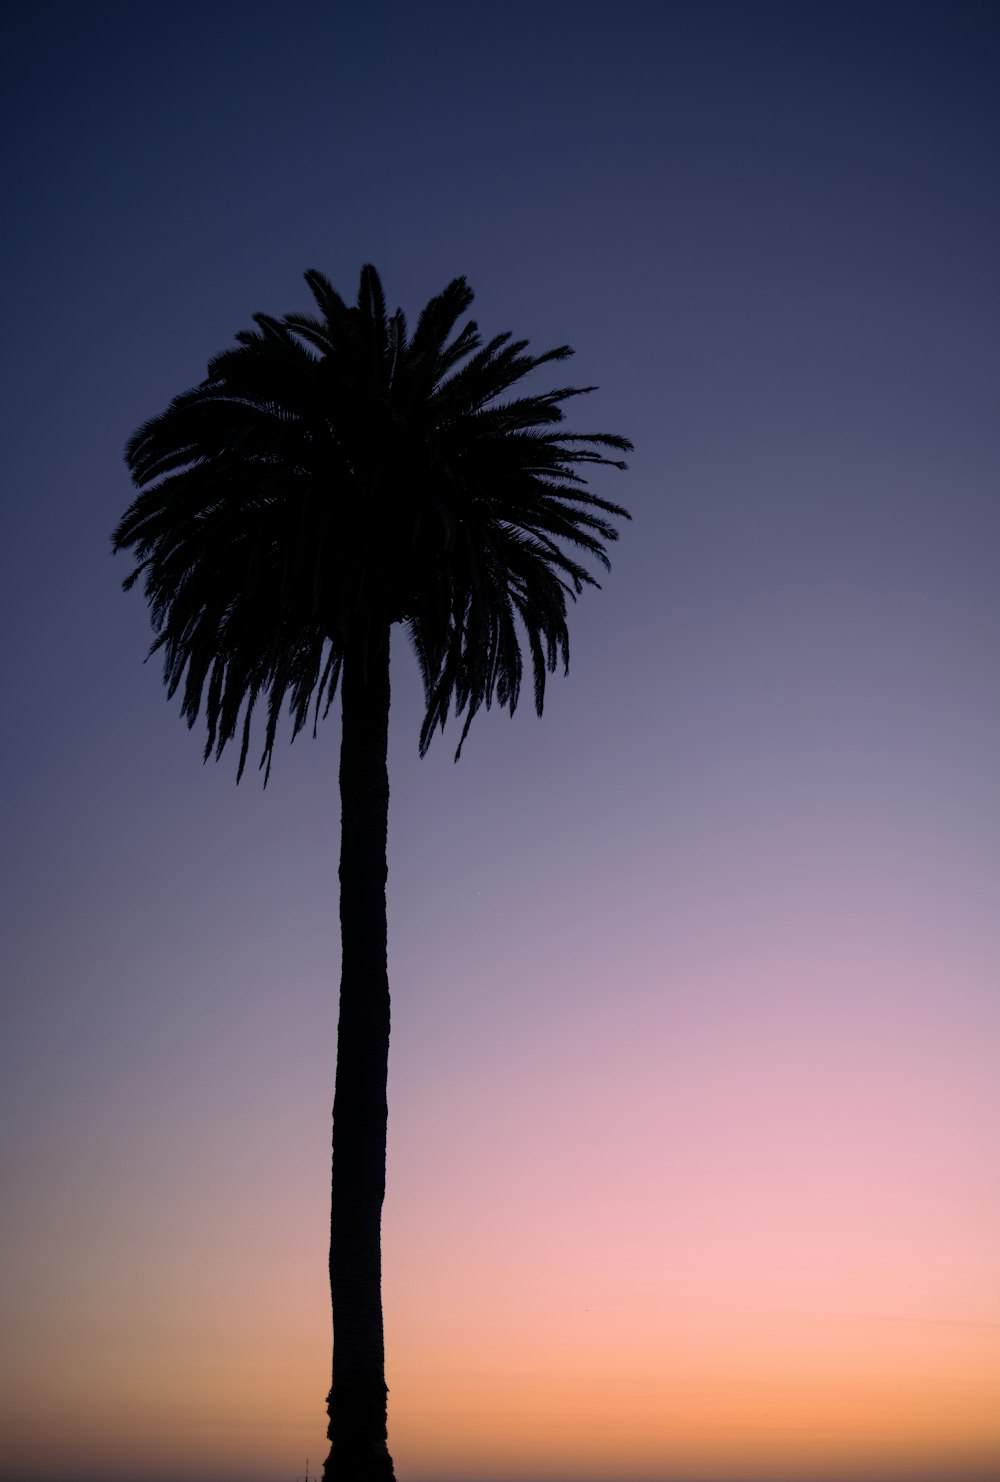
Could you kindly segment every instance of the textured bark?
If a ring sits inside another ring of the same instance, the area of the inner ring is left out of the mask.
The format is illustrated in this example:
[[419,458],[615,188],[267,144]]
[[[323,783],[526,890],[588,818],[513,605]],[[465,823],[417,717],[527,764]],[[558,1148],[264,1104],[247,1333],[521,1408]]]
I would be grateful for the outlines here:
[[388,797],[389,626],[382,633],[346,651],[342,681],[343,726],[340,771],[341,808],[340,907],[343,951],[333,1125],[330,1275],[334,1338],[332,1384],[327,1400],[330,1448],[323,1472],[324,1482],[395,1482],[387,1440],[381,1276],[380,1224],[385,1185],[387,1106],[386,1094],[390,1016],[387,964],[386,865]]

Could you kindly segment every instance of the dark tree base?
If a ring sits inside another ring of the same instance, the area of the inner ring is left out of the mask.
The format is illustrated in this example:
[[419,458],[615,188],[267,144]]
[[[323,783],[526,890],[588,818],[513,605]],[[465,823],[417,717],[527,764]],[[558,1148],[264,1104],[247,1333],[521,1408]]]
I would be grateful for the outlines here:
[[386,1439],[386,1391],[383,1384],[375,1395],[353,1391],[349,1402],[345,1394],[339,1396],[339,1405],[331,1392],[327,1402],[331,1419],[327,1432],[331,1447],[324,1466],[323,1482],[395,1482],[394,1470]]
[[393,1464],[385,1442],[368,1444],[358,1448],[341,1447],[331,1448],[324,1467],[323,1482],[395,1482]]

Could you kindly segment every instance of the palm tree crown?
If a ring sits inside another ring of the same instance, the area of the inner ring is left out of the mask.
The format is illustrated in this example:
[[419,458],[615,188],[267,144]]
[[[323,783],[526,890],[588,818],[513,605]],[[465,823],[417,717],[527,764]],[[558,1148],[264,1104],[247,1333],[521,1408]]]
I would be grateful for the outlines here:
[[520,693],[525,639],[531,662],[536,709],[541,712],[547,673],[568,662],[567,600],[596,582],[583,560],[608,564],[605,549],[627,511],[588,491],[582,469],[588,464],[626,465],[607,454],[630,449],[622,436],[560,432],[564,402],[594,388],[569,386],[530,395],[512,391],[534,369],[570,356],[567,345],[537,355],[506,333],[484,343],[473,320],[455,328],[474,297],[464,278],[455,278],[422,312],[411,336],[401,310],[389,316],[378,274],[364,267],[356,305],[349,307],[318,271],[306,273],[318,313],[255,314],[255,325],[209,363],[207,376],[134,433],[125,455],[139,494],[113,534],[115,550],[132,549],[138,562],[125,587],[143,578],[170,696],[182,688],[182,713],[192,726],[204,705],[208,729],[206,758],[240,734],[239,777],[246,766],[254,704],[266,695],[268,717],[261,766],[269,773],[279,716],[288,701],[295,733],[330,707],[349,643],[364,651],[371,635],[398,621],[406,628],[421,668],[427,706],[419,740],[422,753],[452,706],[465,717],[456,758],[477,711],[494,700],[513,713]]

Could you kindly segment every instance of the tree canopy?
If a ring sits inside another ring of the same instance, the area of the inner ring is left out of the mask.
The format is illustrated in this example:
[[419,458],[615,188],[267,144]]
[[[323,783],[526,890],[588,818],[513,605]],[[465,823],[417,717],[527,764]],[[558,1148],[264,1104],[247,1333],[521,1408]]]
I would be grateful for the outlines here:
[[566,386],[531,394],[519,386],[533,371],[572,354],[566,344],[537,355],[507,333],[484,341],[473,319],[459,324],[474,295],[459,276],[425,306],[411,335],[401,309],[389,315],[377,272],[364,267],[356,304],[347,305],[321,273],[306,272],[316,312],[254,315],[254,326],[209,362],[206,378],[137,430],[125,453],[138,495],[113,534],[115,550],[131,549],[138,562],[124,586],[143,580],[170,697],[181,691],[183,715],[192,727],[203,710],[207,723],[206,759],[239,736],[238,778],[245,771],[257,701],[267,702],[261,766],[268,777],[280,716],[287,703],[294,734],[329,711],[349,643],[363,647],[387,623],[405,627],[420,666],[427,705],[418,742],[423,753],[452,710],[463,719],[456,760],[476,712],[495,701],[513,713],[521,691],[525,648],[530,660],[535,706],[541,713],[547,674],[568,663],[567,601],[597,582],[586,561],[608,566],[606,548],[626,510],[588,491],[587,465],[626,466],[617,456],[631,447],[623,436],[563,431],[564,403],[595,388]]

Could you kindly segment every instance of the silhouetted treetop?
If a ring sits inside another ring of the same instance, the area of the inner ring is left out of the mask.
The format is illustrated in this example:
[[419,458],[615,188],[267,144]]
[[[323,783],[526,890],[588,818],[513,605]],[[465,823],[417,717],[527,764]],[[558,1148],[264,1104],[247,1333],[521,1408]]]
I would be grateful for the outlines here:
[[261,765],[269,773],[279,716],[287,701],[295,734],[330,708],[348,644],[367,646],[387,623],[405,627],[420,665],[427,704],[419,741],[423,753],[452,706],[464,719],[456,759],[477,711],[493,702],[515,711],[527,648],[539,714],[548,673],[568,664],[567,602],[596,581],[588,562],[608,566],[606,548],[627,511],[587,489],[590,465],[626,466],[618,457],[631,446],[622,436],[563,431],[564,403],[595,388],[565,386],[533,394],[519,388],[530,374],[573,353],[564,345],[537,355],[507,333],[484,342],[474,320],[458,324],[474,297],[464,278],[456,278],[422,310],[412,334],[400,309],[389,315],[378,273],[366,265],[354,305],[348,305],[319,271],[305,273],[317,312],[254,316],[254,326],[209,362],[206,378],[137,430],[125,453],[138,495],[113,534],[115,550],[130,549],[138,562],[124,586],[143,580],[169,695],[182,691],[182,714],[192,726],[204,707],[208,730],[206,759],[240,734],[239,777],[246,765],[254,707],[266,696],[266,729]]

